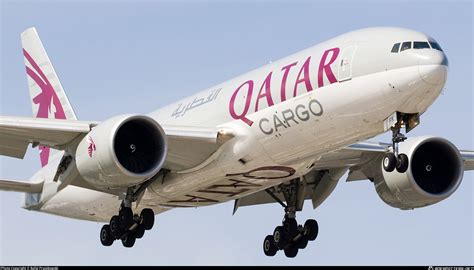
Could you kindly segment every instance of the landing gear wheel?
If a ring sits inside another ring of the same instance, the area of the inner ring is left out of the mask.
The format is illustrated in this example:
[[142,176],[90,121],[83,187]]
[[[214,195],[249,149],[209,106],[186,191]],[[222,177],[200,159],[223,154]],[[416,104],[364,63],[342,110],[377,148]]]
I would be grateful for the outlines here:
[[306,235],[309,241],[314,241],[316,238],[317,237],[319,228],[318,225],[317,221],[312,219],[310,219],[306,221],[304,225],[304,229],[306,233]]
[[100,233],[100,238],[102,245],[107,246],[111,246],[115,240],[110,230],[110,225],[104,225],[101,230]]
[[116,215],[112,217],[110,221],[110,230],[113,237],[118,238],[119,238],[121,232],[120,227],[119,217]]
[[383,167],[386,172],[392,172],[395,168],[397,164],[397,159],[393,153],[387,153],[383,159]]
[[[271,197],[283,207],[285,212],[282,224],[274,229],[273,235],[267,235],[264,240],[263,246],[264,252],[267,256],[274,256],[278,250],[283,250],[286,256],[290,258],[296,257],[299,249],[305,249],[307,246],[309,241],[315,240],[318,234],[318,223],[314,220],[307,220],[304,226],[298,224],[296,220],[296,212],[302,211],[304,200],[304,195],[306,191],[305,186],[306,185],[303,179],[298,178],[289,181],[289,183],[283,183],[277,186],[265,190],[268,194]],[[325,171],[319,175],[320,179],[329,175],[329,171]],[[284,200],[280,198],[283,196]]]
[[141,218],[143,223],[142,223],[145,229],[145,230],[149,230],[153,227],[154,223],[154,218],[155,218],[153,210],[148,208],[144,208],[146,209],[143,209],[140,215]]
[[409,163],[409,159],[408,159],[407,155],[403,154],[399,154],[398,157],[396,165],[396,168],[397,172],[402,173],[406,172],[408,168]]
[[295,258],[298,253],[298,247],[294,246],[291,246],[284,249],[284,251],[285,255],[289,258]]
[[285,231],[283,226],[277,226],[274,231],[273,235],[273,239],[275,244],[279,249],[283,249],[283,248],[287,243],[286,238]]
[[297,243],[297,247],[300,249],[302,249],[306,248],[309,240],[308,241],[308,237],[303,235],[298,241]]
[[127,207],[124,207],[120,210],[119,215],[119,216],[121,228],[125,230],[128,229],[133,221],[133,212],[131,208]]
[[135,233],[135,237],[138,239],[141,239],[143,236],[145,232],[145,229],[143,225],[139,225],[135,230],[134,235]]
[[264,252],[266,256],[273,256],[277,253],[278,249],[279,248],[275,245],[274,240],[272,235],[267,235],[264,240],[263,245]]
[[297,227],[298,227],[297,221],[293,218],[287,218],[283,223],[284,229],[285,227],[285,232],[286,232],[288,237],[291,238],[292,238],[296,235],[297,231]]
[[130,233],[129,233],[121,239],[123,246],[129,248],[133,247],[135,243],[136,239],[134,235]]

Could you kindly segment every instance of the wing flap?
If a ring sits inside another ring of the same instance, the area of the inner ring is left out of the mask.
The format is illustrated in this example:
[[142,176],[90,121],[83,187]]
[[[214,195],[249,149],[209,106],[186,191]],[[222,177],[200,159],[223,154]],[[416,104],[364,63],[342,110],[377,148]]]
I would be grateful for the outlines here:
[[349,172],[348,176],[346,180],[347,182],[354,181],[363,180],[367,179],[367,177],[363,172],[362,170],[358,169],[351,169]]

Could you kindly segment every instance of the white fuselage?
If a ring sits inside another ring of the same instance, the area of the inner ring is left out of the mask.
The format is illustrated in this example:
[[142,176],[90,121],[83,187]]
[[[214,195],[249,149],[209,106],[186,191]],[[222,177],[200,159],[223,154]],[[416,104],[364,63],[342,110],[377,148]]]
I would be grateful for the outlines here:
[[[433,49],[411,49],[395,53],[391,52],[392,46],[397,42],[433,40],[428,36],[415,31],[397,28],[368,28],[345,34],[277,61],[148,114],[161,124],[170,125],[212,127],[227,127],[235,130],[239,140],[229,140],[209,160],[190,169],[171,171],[163,181],[157,181],[149,187],[140,204],[143,208],[148,207],[159,213],[174,207],[190,207],[203,206],[233,200],[306,174],[323,154],[372,137],[384,132],[384,120],[397,111],[407,113],[423,113],[438,96],[444,85],[447,74],[447,59],[443,52]],[[38,210],[75,218],[102,221],[106,221],[117,212],[120,202],[116,196],[72,186],[68,186],[53,196]],[[52,162],[45,170],[52,169],[57,162]]]

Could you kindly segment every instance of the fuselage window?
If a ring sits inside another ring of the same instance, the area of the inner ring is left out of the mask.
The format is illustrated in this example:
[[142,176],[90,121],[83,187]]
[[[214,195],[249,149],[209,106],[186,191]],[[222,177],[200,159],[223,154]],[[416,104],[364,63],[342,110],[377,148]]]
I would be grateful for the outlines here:
[[408,49],[411,49],[411,42],[403,42],[401,48],[400,52]]
[[419,42],[415,41],[413,45],[413,48],[416,49],[430,49],[430,47],[428,43],[429,42]]
[[391,52],[394,53],[398,53],[400,45],[400,43],[397,43],[393,45]]
[[440,51],[443,51],[439,45],[438,43],[430,41],[430,44],[432,48]]

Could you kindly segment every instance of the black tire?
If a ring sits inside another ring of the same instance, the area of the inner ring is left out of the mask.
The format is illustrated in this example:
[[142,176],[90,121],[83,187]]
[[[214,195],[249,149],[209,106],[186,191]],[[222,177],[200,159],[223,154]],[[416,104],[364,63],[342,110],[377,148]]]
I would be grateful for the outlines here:
[[154,220],[155,216],[153,210],[148,208],[146,208],[142,210],[140,215],[142,222],[143,227],[144,225],[145,230],[151,230],[154,224]]
[[120,228],[120,226],[119,217],[116,215],[112,217],[109,224],[110,224],[110,230],[113,237],[117,239],[118,238],[119,238],[122,231]]
[[103,246],[111,246],[113,243],[115,239],[112,234],[110,230],[110,225],[105,225],[101,228],[100,235],[100,239]]
[[285,228],[284,230],[283,226],[277,226],[274,231],[273,236],[273,240],[278,249],[282,249],[286,246],[287,242],[285,232]]
[[120,210],[119,215],[121,228],[124,230],[126,230],[132,225],[133,219],[133,212],[131,208],[127,207],[124,207]]
[[393,153],[386,153],[383,159],[382,163],[383,167],[386,172],[392,172],[395,168],[397,165],[397,159]]
[[307,236],[303,235],[298,241],[297,243],[297,247],[300,249],[303,249],[307,247],[308,241],[309,241]]
[[263,245],[263,249],[266,256],[273,256],[277,253],[278,249],[279,248],[275,245],[274,240],[272,235],[267,235],[264,240]]
[[406,172],[408,168],[409,164],[409,160],[406,154],[399,154],[397,160],[396,168],[397,172],[402,173]]
[[297,233],[297,229],[298,225],[296,220],[293,218],[287,218],[283,223],[285,230],[287,236],[292,239]]
[[284,254],[285,252],[286,257],[291,258],[295,258],[298,253],[298,247],[294,246],[289,246],[291,247],[288,247],[284,249]]
[[312,219],[310,219],[305,222],[304,227],[305,232],[306,236],[309,241],[314,241],[317,237],[319,229],[317,221]]
[[135,233],[135,237],[138,239],[141,239],[143,236],[145,232],[145,229],[143,225],[139,225],[135,230],[134,235]]
[[124,247],[130,248],[134,246],[136,240],[135,236],[131,233],[129,233],[121,239],[122,243]]

